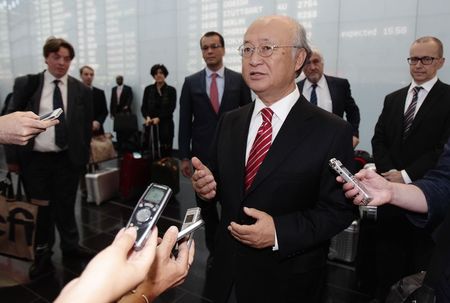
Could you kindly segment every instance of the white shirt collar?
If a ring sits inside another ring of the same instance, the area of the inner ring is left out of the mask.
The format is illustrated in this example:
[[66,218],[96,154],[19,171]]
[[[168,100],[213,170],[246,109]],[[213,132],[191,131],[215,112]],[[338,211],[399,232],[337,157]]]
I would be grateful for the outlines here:
[[419,85],[413,80],[412,81],[408,91],[408,93],[410,93],[414,87],[419,86],[423,88],[421,89],[427,90],[425,91],[429,92],[438,80],[437,74],[435,77],[430,80]]
[[[325,82],[326,80],[324,74],[322,74],[322,76],[317,83],[317,86],[320,88],[324,88],[325,86]],[[306,78],[305,79],[305,86],[304,84],[305,89],[308,89],[314,84]]]
[[212,73],[216,73],[220,78],[224,78],[224,71],[225,67],[223,65],[219,70],[215,71],[213,71],[207,67],[205,67],[207,77],[210,78],[212,74]]
[[60,80],[63,85],[67,85],[67,81],[68,77],[67,73],[62,77],[58,79],[59,78],[54,77],[48,70],[45,70],[44,75],[44,79],[45,83],[48,83],[53,84],[53,81],[57,79]]
[[[296,84],[294,89],[291,93],[279,100],[273,103],[270,108],[279,119],[284,122],[291,109],[300,97],[300,93]],[[253,112],[252,119],[257,115],[258,115],[263,108],[267,107],[257,95],[255,102],[255,107]]]

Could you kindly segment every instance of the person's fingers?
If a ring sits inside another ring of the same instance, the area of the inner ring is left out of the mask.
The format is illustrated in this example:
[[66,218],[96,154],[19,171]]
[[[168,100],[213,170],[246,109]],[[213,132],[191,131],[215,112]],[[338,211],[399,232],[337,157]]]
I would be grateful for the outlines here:
[[136,241],[137,232],[135,228],[128,228],[123,231],[121,230],[114,240],[112,245],[117,248],[120,252],[126,255],[132,247],[134,243],[135,239]]
[[251,217],[257,219],[259,219],[263,217],[265,213],[261,211],[254,208],[244,207],[243,209],[245,214],[246,214]]
[[177,227],[173,226],[171,226],[165,233],[161,242],[159,245],[160,250],[166,255],[170,255],[170,254],[172,250],[175,245],[177,239],[178,231]]
[[152,230],[150,235],[147,240],[143,248],[142,249],[143,253],[149,252],[149,253],[154,251],[157,245],[158,241],[158,231],[156,225]]
[[28,117],[34,119],[39,119],[39,116],[33,112],[31,111],[28,111],[24,112],[20,112],[20,115],[23,116]]
[[191,161],[192,162],[192,166],[197,170],[205,169],[206,167],[197,157],[193,157]]

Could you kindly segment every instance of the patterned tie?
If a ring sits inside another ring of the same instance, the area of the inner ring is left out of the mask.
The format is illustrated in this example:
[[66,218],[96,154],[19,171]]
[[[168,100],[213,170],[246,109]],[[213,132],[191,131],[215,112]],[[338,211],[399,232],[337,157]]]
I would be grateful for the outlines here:
[[[59,116],[58,120],[59,118],[60,123],[55,126],[55,143],[58,147],[63,148],[67,145],[66,131],[65,126],[65,114],[64,112]],[[55,86],[53,94],[53,109],[61,108],[64,109],[63,101],[62,99],[62,95],[58,83],[59,85],[60,80],[57,79],[52,82],[56,85]]]
[[312,84],[312,89],[310,97],[310,103],[316,105],[317,105],[317,97],[316,90],[317,84]]
[[210,94],[210,100],[213,108],[216,113],[218,113],[219,109],[219,98],[217,84],[216,80],[217,76],[217,73],[212,73],[211,75]]
[[405,140],[409,134],[410,129],[412,125],[413,121],[418,98],[418,92],[423,88],[419,86],[417,86],[413,88],[413,98],[404,115],[404,125],[403,140]]
[[256,136],[252,146],[250,152],[246,167],[245,186],[245,191],[248,191],[255,177],[257,172],[265,157],[271,145],[272,139],[272,126],[271,122],[273,114],[273,111],[269,108],[265,108],[261,110],[263,121],[259,128]]

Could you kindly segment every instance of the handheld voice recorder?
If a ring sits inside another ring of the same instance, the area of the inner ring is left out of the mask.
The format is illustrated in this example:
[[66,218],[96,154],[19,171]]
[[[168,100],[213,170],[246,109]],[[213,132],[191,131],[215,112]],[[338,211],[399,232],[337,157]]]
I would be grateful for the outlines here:
[[39,116],[39,119],[43,121],[52,120],[57,119],[63,112],[64,111],[60,108],[58,108],[49,113]]
[[172,191],[169,187],[161,184],[151,183],[147,188],[139,200],[134,210],[126,227],[137,227],[137,237],[133,249],[138,250],[142,249],[153,228],[171,197]]
[[180,232],[179,232],[177,241],[179,241],[184,238],[188,236],[189,246],[192,239],[192,233],[197,229],[204,225],[204,221],[201,218],[201,210],[198,206],[193,208],[189,208],[186,212]]
[[340,161],[335,158],[333,158],[329,160],[329,166],[334,169],[334,171],[340,175],[345,181],[346,182],[352,183],[357,190],[358,188],[358,190],[363,197],[362,202],[363,205],[367,205],[372,199],[372,197],[368,194],[366,189],[348,170]]

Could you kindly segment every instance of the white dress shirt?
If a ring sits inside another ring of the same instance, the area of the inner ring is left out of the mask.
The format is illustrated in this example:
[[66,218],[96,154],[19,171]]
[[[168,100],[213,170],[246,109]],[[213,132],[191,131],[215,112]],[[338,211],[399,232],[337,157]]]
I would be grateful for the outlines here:
[[125,85],[121,84],[123,85],[118,85],[116,90],[117,100],[117,104],[121,103],[120,102],[120,97],[123,90],[123,86]]
[[[44,82],[40,100],[39,113],[37,114],[42,115],[48,113],[54,110],[53,107],[53,94],[55,87],[53,81],[57,79],[51,74],[47,71],[44,72]],[[55,127],[50,127],[45,131],[36,136],[33,150],[41,152],[57,152],[62,150],[55,143]],[[64,108],[64,112],[67,118],[67,108],[68,78],[67,74],[58,80],[60,80],[58,85],[62,96]]]
[[[317,99],[317,106],[331,113],[333,109],[331,96],[328,85],[326,79],[324,75],[323,74],[321,78],[317,83],[316,91]],[[302,94],[309,102],[311,94],[312,90],[312,84],[314,83],[310,82],[306,77],[304,84]]]

